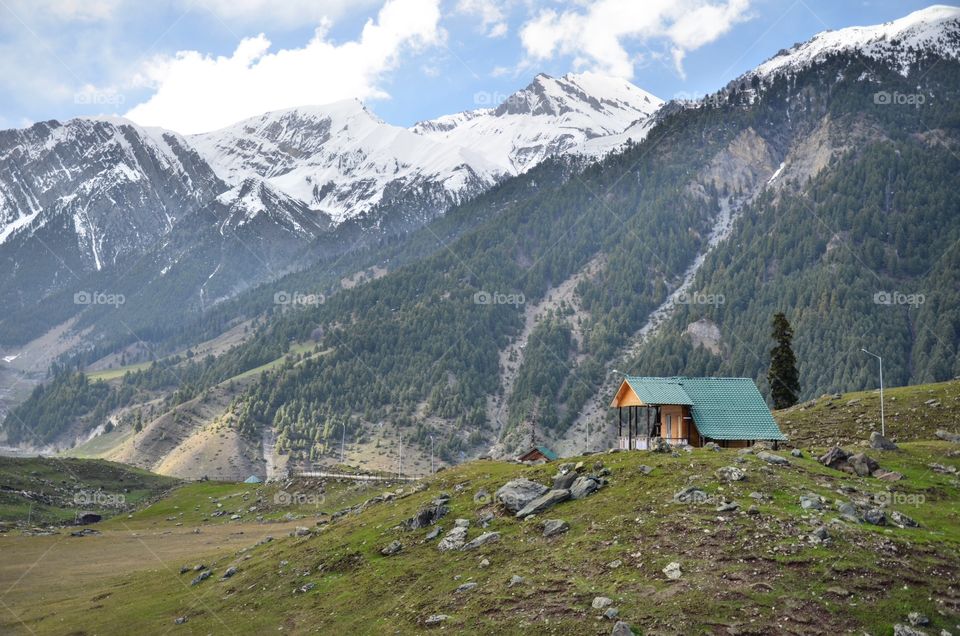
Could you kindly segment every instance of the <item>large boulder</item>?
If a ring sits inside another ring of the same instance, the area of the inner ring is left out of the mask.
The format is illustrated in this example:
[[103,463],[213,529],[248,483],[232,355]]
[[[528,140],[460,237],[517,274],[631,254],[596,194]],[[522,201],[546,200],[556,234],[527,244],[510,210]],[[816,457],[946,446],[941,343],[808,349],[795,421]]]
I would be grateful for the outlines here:
[[709,497],[705,491],[693,486],[688,486],[677,492],[673,497],[673,501],[677,503],[703,503],[709,500]]
[[938,430],[934,433],[937,437],[945,441],[956,443],[960,443],[960,434],[950,432],[943,430]]
[[402,524],[406,530],[414,530],[423,528],[434,524],[449,512],[449,508],[445,505],[436,503],[431,503],[419,509],[417,513],[409,519],[405,520]]
[[543,524],[543,537],[552,537],[563,533],[569,530],[569,525],[565,520],[559,519],[554,519],[550,520],[546,520]]
[[768,463],[776,465],[788,465],[790,461],[781,456],[765,451],[760,451],[757,455],[758,458]]
[[818,458],[818,461],[825,466],[838,470],[844,470],[848,467],[847,460],[850,456],[850,453],[838,446],[832,448],[825,454]]
[[629,624],[623,621],[618,621],[614,626],[610,636],[633,636],[633,632]]
[[578,478],[577,472],[558,473],[553,479],[553,490],[562,489],[570,489],[571,487]]
[[864,453],[858,453],[847,458],[847,462],[855,473],[859,476],[864,477],[872,475],[875,471],[879,469],[879,464]]
[[739,468],[732,466],[727,466],[716,470],[715,475],[720,481],[727,482],[731,482],[740,481],[746,479],[746,473]]
[[495,498],[509,510],[515,513],[523,508],[532,501],[545,494],[549,489],[541,484],[524,478],[520,478],[509,481],[498,489],[495,494]]
[[667,453],[671,452],[671,448],[669,444],[663,438],[655,437],[650,440],[649,449],[650,452],[654,452]]
[[437,547],[440,552],[444,552],[458,550],[464,546],[468,531],[467,527],[458,526],[450,530],[440,541]]
[[886,438],[877,431],[873,431],[870,435],[869,444],[872,449],[887,451],[898,450],[898,446],[893,442]]
[[484,533],[464,545],[461,549],[464,551],[468,551],[473,550],[490,543],[498,542],[501,536],[499,532],[487,532],[489,533]]
[[557,490],[551,490],[531,501],[516,513],[515,517],[522,518],[530,515],[542,513],[558,503],[565,501],[571,497],[571,490],[559,489]]
[[570,495],[572,499],[582,499],[601,488],[603,484],[601,480],[592,476],[583,476],[576,479],[570,487]]

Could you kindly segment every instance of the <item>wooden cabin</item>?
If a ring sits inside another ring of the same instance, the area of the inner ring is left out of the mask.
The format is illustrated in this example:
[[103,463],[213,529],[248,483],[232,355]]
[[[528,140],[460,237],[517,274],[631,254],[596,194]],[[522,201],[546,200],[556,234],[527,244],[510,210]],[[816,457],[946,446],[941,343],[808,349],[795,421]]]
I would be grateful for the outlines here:
[[706,378],[625,376],[610,407],[618,408],[619,428],[619,448],[624,449],[648,449],[651,439],[658,437],[673,445],[690,445],[698,448],[711,441],[722,447],[747,447],[758,441],[786,441],[785,437],[778,427],[754,382],[748,378]]
[[544,446],[535,446],[524,453],[516,459],[521,462],[528,461],[534,462],[539,461],[554,461],[559,457],[552,450]]

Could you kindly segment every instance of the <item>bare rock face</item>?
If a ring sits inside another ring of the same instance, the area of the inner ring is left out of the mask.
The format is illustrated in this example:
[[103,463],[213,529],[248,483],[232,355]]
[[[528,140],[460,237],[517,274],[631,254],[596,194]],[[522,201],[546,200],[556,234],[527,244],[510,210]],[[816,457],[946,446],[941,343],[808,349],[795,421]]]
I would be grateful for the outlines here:
[[559,489],[549,491],[543,495],[531,501],[516,513],[516,517],[523,518],[534,514],[538,514],[547,510],[558,503],[565,501],[571,497],[571,490]]

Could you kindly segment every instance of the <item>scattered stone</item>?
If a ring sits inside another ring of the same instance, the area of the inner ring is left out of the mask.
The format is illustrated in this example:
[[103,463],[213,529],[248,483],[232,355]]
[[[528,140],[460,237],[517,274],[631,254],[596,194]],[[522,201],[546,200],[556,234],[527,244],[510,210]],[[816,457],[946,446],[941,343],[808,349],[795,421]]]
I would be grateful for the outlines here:
[[870,447],[876,450],[889,451],[898,450],[898,446],[893,442],[886,438],[877,431],[873,431],[870,435],[869,442]]
[[800,496],[800,504],[803,509],[808,510],[822,510],[824,501],[822,497],[813,493],[810,493]]
[[481,489],[474,494],[473,499],[474,503],[485,503],[489,500],[490,496],[487,490]]
[[398,554],[403,548],[402,544],[399,540],[395,540],[379,551],[383,556],[392,556]]
[[424,538],[429,541],[434,539],[438,537],[443,530],[442,526],[437,525],[430,530]]
[[239,570],[234,566],[230,566],[232,567],[228,567],[221,578],[221,580],[225,580],[230,578],[234,576]]
[[919,527],[919,525],[915,520],[900,512],[894,511],[890,513],[890,518],[893,524],[901,528],[912,528]]
[[755,454],[752,448],[746,447],[747,448],[742,448],[737,451],[740,456]]
[[886,515],[880,508],[872,508],[867,510],[863,514],[863,519],[869,524],[881,526],[886,525]]
[[709,497],[705,491],[693,486],[688,486],[674,494],[673,501],[677,503],[703,503],[709,500]]
[[592,608],[597,610],[601,610],[607,608],[613,604],[613,600],[608,597],[598,596],[593,599],[592,604]]
[[703,445],[704,450],[716,451],[717,452],[721,451],[721,447],[714,442],[708,442]]
[[479,583],[473,582],[468,582],[463,584],[462,584],[456,588],[456,593],[463,593],[471,591],[477,587]]
[[614,626],[610,636],[633,636],[632,630],[629,624],[623,621],[618,621]]
[[493,512],[487,511],[478,516],[478,523],[481,528],[485,528],[489,526],[493,521],[495,517]]
[[466,541],[468,529],[464,527],[455,527],[443,537],[438,544],[437,547],[440,552],[444,552],[461,549]]
[[524,577],[517,575],[513,575],[510,580],[508,584],[508,588],[520,585],[524,585],[526,583],[526,579]]
[[741,469],[733,466],[721,467],[715,471],[715,476],[720,480],[726,482],[731,482],[746,480],[746,473]]
[[444,622],[449,619],[449,616],[444,614],[434,614],[425,619],[424,624],[427,626],[433,626],[438,625]]
[[291,536],[301,537],[306,536],[310,536],[311,532],[310,528],[300,526],[295,529]]
[[499,532],[487,532],[489,533],[484,533],[464,545],[461,549],[465,551],[473,550],[490,543],[494,543],[499,541],[501,536]]
[[609,569],[616,569],[622,566],[622,560],[618,559],[617,559],[613,561],[612,561],[605,566]]
[[881,469],[879,469],[873,472],[873,477],[885,481],[893,482],[902,480],[905,477],[901,473],[893,471],[888,471]]
[[188,620],[189,619],[185,616],[182,616],[175,618],[174,623],[177,625],[185,624]]
[[938,430],[934,433],[937,437],[945,441],[956,443],[960,443],[960,434],[949,432],[945,430]]
[[681,565],[677,562],[670,562],[667,566],[663,568],[662,572],[666,575],[668,579],[675,580],[679,579],[682,575]]
[[757,505],[751,505],[747,510],[747,514],[751,515],[755,515],[760,513],[759,508]]
[[515,513],[524,508],[527,504],[548,492],[548,488],[536,482],[526,479],[521,478],[509,481],[496,491],[495,498],[509,510]]
[[847,462],[858,476],[864,477],[872,475],[875,471],[879,469],[879,464],[864,453],[859,453],[849,456]]
[[569,472],[567,473],[558,473],[553,479],[553,490],[565,489],[569,490],[573,484],[578,478],[577,472]]
[[611,620],[618,618],[619,614],[618,608],[610,607],[603,613],[604,618]]
[[663,438],[659,437],[655,437],[650,440],[649,448],[649,452],[660,453],[667,453],[671,452],[671,447]]
[[199,573],[191,582],[190,585],[193,586],[197,585],[211,576],[211,572],[209,570],[205,570]]
[[840,447],[834,447],[822,456],[818,458],[818,461],[825,466],[838,470],[843,470],[847,460],[850,455],[847,451]]
[[563,489],[561,490],[551,490],[540,496],[528,502],[523,508],[516,512],[516,518],[522,518],[534,514],[542,513],[558,503],[565,501],[571,497],[571,491]]
[[569,529],[569,525],[565,520],[559,519],[551,519],[543,522],[543,537],[551,537],[559,535],[568,531]]
[[456,528],[469,528],[470,524],[470,520],[463,518],[456,518],[454,526]]
[[846,405],[849,406],[853,406],[858,404],[862,401],[861,400],[860,398],[855,398],[847,401]]
[[795,448],[791,451],[791,455],[796,458],[803,458],[804,456],[801,450],[796,448]]
[[296,589],[294,593],[299,593],[303,594],[308,592],[316,587],[316,584],[313,582],[309,582],[304,585]]
[[926,632],[907,625],[901,624],[894,624],[894,636],[928,636]]
[[855,523],[860,523],[860,518],[857,513],[856,508],[851,504],[847,502],[841,502],[837,501],[835,506],[841,517],[846,520]]
[[908,622],[915,627],[920,627],[924,626],[929,625],[930,621],[928,617],[918,612],[910,612],[907,617]]
[[482,568],[484,568],[489,567],[490,563],[490,562],[487,558],[483,558],[478,565]]
[[641,474],[645,476],[649,475],[654,471],[653,467],[646,465],[640,465],[638,469]]
[[752,499],[760,501],[764,500],[766,497],[764,494],[756,491],[752,492],[747,496]]
[[850,595],[850,592],[844,588],[840,587],[830,587],[825,590],[826,593],[834,595],[840,597],[846,597]]
[[602,487],[603,481],[592,476],[581,476],[574,481],[570,489],[570,497],[575,500],[585,498]]
[[809,540],[813,543],[820,543],[826,541],[830,538],[829,534],[825,526],[818,526],[809,536]]
[[766,451],[762,451],[757,453],[757,457],[762,460],[768,463],[776,465],[788,465],[790,461],[785,458]]

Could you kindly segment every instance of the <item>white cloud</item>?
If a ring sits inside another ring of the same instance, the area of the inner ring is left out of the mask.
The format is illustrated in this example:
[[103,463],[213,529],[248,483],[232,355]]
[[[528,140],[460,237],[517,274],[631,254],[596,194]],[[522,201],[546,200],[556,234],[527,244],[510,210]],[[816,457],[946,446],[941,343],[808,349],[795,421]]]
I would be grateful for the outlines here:
[[322,104],[346,98],[383,98],[388,94],[378,85],[384,73],[396,66],[403,52],[441,43],[445,35],[439,27],[439,0],[387,0],[376,19],[367,20],[358,39],[337,44],[327,38],[326,25],[320,27],[305,47],[271,51],[271,42],[263,35],[243,39],[231,56],[211,57],[195,51],[182,51],[171,57],[156,58],[144,68],[137,81],[157,87],[154,95],[128,112],[126,116],[140,124],[162,126],[184,133],[212,130],[265,111],[307,104]]
[[178,7],[182,10],[205,9],[225,21],[238,23],[277,26],[301,26],[305,24],[316,25],[328,19],[332,19],[349,12],[355,12],[378,4],[377,0],[178,0]]
[[550,59],[558,55],[572,55],[575,66],[627,78],[632,78],[635,63],[643,56],[630,56],[624,45],[625,39],[646,44],[658,39],[666,41],[678,72],[683,75],[682,62],[686,53],[715,40],[737,23],[746,19],[751,0],[601,0],[589,4],[585,9],[544,10],[523,26],[520,33],[522,45],[529,59],[534,62]]
[[455,11],[466,15],[479,18],[481,30],[489,37],[494,38],[502,37],[508,33],[508,26],[504,10],[497,0],[458,0]]

